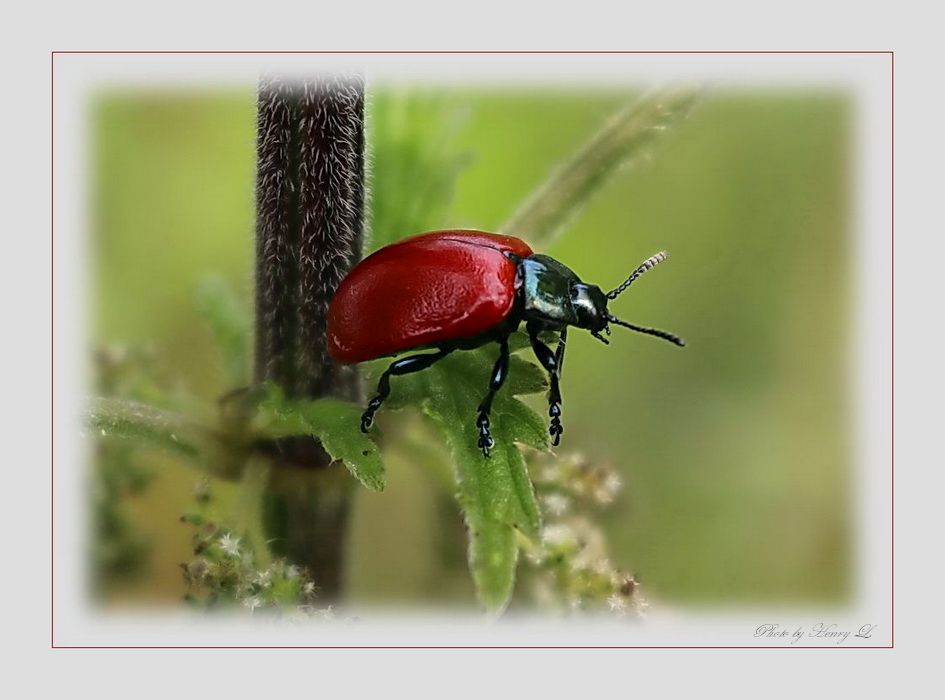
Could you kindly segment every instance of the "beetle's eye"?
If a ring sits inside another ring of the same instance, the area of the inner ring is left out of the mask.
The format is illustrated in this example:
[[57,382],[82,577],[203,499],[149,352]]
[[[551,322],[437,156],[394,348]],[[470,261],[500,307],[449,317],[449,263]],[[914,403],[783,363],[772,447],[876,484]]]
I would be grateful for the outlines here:
[[606,325],[606,321],[602,316],[602,311],[598,302],[596,302],[593,293],[596,288],[583,284],[576,284],[570,290],[572,306],[576,317],[578,326],[584,328],[596,331],[600,330]]

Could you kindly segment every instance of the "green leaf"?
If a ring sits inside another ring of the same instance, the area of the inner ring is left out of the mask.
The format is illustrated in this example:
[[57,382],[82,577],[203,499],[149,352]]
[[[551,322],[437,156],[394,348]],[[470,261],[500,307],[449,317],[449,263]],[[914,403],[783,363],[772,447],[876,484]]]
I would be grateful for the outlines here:
[[684,118],[689,112],[699,94],[699,89],[685,87],[655,90],[646,94],[611,117],[601,131],[568,160],[551,173],[547,180],[537,188],[500,230],[513,235],[520,236],[546,247],[569,220],[619,169],[641,157],[646,157],[654,141]]
[[241,435],[222,431],[187,415],[127,399],[110,397],[90,399],[86,413],[86,422],[90,429],[105,439],[115,439],[127,441],[129,445],[160,449],[185,459],[205,473],[227,480],[236,480],[241,477],[250,446]]
[[207,435],[205,429],[199,427],[183,416],[134,401],[117,398],[95,398],[90,401],[87,411],[87,423],[92,430],[100,433],[101,437],[123,439],[165,450],[190,460],[199,461]]
[[198,288],[196,294],[197,309],[207,322],[213,334],[225,365],[228,378],[234,386],[243,386],[247,384],[249,375],[249,355],[250,321],[247,311],[237,298],[232,288],[221,277],[212,277],[205,280]]
[[265,398],[259,403],[252,427],[259,437],[280,438],[303,434],[317,437],[324,448],[333,459],[342,461],[352,474],[367,488],[377,491],[383,490],[385,486],[385,476],[383,464],[377,445],[366,435],[360,431],[360,416],[364,408],[353,403],[331,398],[312,400],[297,400],[287,399],[279,388],[272,385],[267,385]]
[[[544,419],[514,396],[546,390],[548,384],[540,368],[516,356],[511,357],[508,379],[494,400],[490,428],[496,443],[488,459],[483,456],[477,445],[476,409],[487,390],[490,373],[497,356],[497,345],[471,351],[454,353],[421,373],[393,378],[391,396],[384,405],[386,409],[416,405],[443,436],[450,450],[458,486],[457,497],[467,525],[469,540],[468,559],[480,600],[490,610],[502,610],[512,593],[518,552],[516,531],[537,539],[541,525],[541,517],[526,465],[516,443],[547,450],[548,435]],[[373,363],[374,379],[383,370],[386,363]]]

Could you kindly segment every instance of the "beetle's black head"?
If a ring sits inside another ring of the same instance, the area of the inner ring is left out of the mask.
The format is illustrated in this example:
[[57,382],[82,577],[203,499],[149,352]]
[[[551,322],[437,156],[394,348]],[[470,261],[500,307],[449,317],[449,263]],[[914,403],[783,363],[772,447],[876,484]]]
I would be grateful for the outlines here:
[[570,302],[576,318],[576,326],[597,333],[606,329],[608,324],[607,297],[598,286],[575,281],[570,288]]

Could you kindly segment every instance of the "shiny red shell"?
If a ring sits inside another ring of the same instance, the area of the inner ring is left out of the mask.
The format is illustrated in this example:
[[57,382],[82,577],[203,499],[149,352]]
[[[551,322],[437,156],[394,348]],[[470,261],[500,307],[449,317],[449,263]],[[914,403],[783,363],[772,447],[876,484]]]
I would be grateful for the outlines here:
[[509,315],[515,302],[515,281],[517,262],[507,254],[523,258],[534,253],[526,243],[514,237],[469,230],[446,230],[417,235],[382,248],[359,263],[341,283],[329,307],[328,322],[328,351],[339,363],[350,364],[390,355],[421,346],[433,346],[449,341],[477,336],[495,327]]

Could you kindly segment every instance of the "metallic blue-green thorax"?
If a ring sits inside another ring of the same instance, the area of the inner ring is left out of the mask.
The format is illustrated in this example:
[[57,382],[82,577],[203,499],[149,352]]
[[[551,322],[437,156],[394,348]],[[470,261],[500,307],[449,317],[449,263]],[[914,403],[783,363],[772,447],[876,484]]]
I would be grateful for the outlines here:
[[597,286],[585,284],[572,270],[551,257],[536,253],[521,261],[519,268],[523,312],[526,319],[540,322],[546,329],[560,329],[570,325],[597,331],[606,325],[606,298]]
[[576,318],[570,302],[571,285],[581,281],[575,273],[555,259],[545,255],[535,254],[525,259],[520,263],[519,272],[521,276],[524,317],[540,319],[549,326],[558,325],[562,327],[575,323]]

